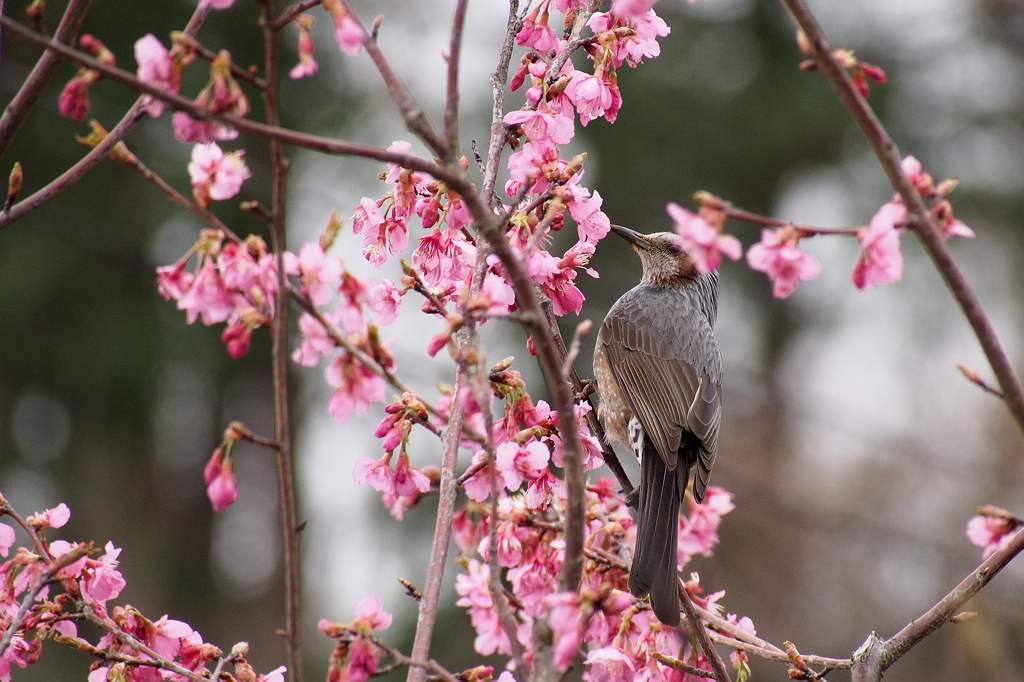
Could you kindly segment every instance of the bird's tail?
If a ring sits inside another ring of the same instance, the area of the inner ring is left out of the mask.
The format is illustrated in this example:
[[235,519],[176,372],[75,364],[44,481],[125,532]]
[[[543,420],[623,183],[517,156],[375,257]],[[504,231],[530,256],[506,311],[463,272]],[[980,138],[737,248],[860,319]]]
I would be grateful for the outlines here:
[[678,470],[669,470],[656,451],[651,441],[645,438],[643,455],[641,459],[641,479],[636,547],[630,573],[630,591],[640,597],[650,594],[653,611],[662,623],[673,626],[680,622],[680,606],[678,594],[677,557],[678,524],[681,495],[679,468],[686,469],[686,462],[680,461]]

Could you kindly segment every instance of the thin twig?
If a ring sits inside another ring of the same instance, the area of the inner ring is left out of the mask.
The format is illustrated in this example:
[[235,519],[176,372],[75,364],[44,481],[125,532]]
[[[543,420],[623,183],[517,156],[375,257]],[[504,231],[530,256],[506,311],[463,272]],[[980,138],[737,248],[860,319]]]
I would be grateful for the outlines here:
[[453,159],[458,155],[458,126],[459,98],[458,75],[465,18],[468,0],[457,0],[454,16],[448,55],[446,104],[444,118],[444,125],[446,142]]
[[[272,193],[271,206],[273,245],[276,262],[277,278],[276,305],[272,331],[272,353],[277,474],[282,542],[284,551],[285,629],[286,652],[290,679],[301,682],[303,678],[302,637],[301,627],[300,540],[290,430],[288,387],[288,307],[285,303],[289,289],[284,263],[284,254],[287,248],[285,218],[287,182],[287,164],[280,139],[272,139],[269,144],[272,167]],[[262,0],[261,22],[264,41],[264,70],[267,81],[264,96],[267,125],[279,128],[280,120],[278,94],[279,83],[277,35],[271,28],[274,0]]]
[[444,668],[433,659],[420,659],[408,656],[388,645],[381,640],[375,637],[368,637],[375,645],[399,664],[416,668],[431,672],[438,677],[446,682],[461,682],[456,676]]
[[275,31],[279,31],[285,27],[299,15],[306,11],[322,4],[321,0],[304,0],[285,9],[276,19],[271,22],[271,28]]
[[1003,392],[997,388],[992,386],[972,369],[964,364],[958,364],[957,368],[966,379],[976,385],[984,391],[1002,400],[1006,400]]
[[1008,408],[1024,432],[1024,389],[990,319],[973,289],[951,255],[941,231],[918,193],[902,170],[899,150],[889,134],[868,103],[855,87],[846,71],[834,58],[832,48],[821,27],[803,0],[782,0],[806,36],[814,51],[817,63],[836,91],[843,104],[860,127],[892,184],[912,217],[910,226],[929,255],[974,331],[997,378]]
[[[255,74],[252,70],[244,68],[230,61],[229,66],[230,73],[235,77],[249,83],[261,91],[265,91],[268,87],[267,81]],[[193,38],[190,38],[189,46],[193,51],[204,60],[211,63],[219,57],[217,53],[207,48]]]
[[659,662],[669,667],[684,673],[698,677],[708,679],[715,679],[715,674],[709,671],[694,667],[677,658],[655,651],[651,655]]
[[721,208],[728,218],[752,224],[770,227],[779,227],[790,226],[798,232],[800,237],[810,237],[824,235],[856,236],[865,227],[821,227],[789,222],[734,207],[727,203]]
[[[52,77],[60,63],[60,57],[52,52],[45,52],[40,57],[30,73],[0,116],[0,156],[5,151],[17,130],[37,100],[43,89]],[[89,5],[89,0],[70,0],[54,35],[54,41],[66,44],[73,43]]]
[[508,76],[508,70],[516,35],[521,24],[521,19],[518,15],[518,0],[509,0],[509,8],[505,35],[499,55],[497,66],[491,76],[490,83],[492,87],[492,120],[490,128],[490,136],[481,192],[487,205],[493,205],[497,200],[494,194],[494,188],[505,142],[504,105],[505,88]]
[[680,581],[680,590],[681,604],[688,621],[692,624],[705,655],[712,667],[717,682],[730,682],[730,677],[724,662],[718,653],[703,621],[697,612],[694,604],[684,584]]

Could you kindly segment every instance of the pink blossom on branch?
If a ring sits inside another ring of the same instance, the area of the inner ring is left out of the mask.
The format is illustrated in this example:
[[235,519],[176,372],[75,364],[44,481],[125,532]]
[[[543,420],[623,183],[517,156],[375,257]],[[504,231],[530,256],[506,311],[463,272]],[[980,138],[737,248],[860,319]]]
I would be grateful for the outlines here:
[[741,245],[734,236],[723,234],[699,215],[691,212],[675,203],[668,203],[667,208],[668,214],[672,218],[683,249],[693,262],[699,272],[706,273],[716,270],[721,264],[723,256],[737,261],[742,253]]
[[900,249],[898,228],[906,221],[907,210],[902,203],[894,201],[883,205],[872,218],[867,229],[859,230],[857,238],[862,250],[852,275],[853,284],[860,290],[897,281],[902,277],[903,261]]
[[799,282],[812,279],[820,275],[821,265],[815,257],[799,249],[799,237],[795,230],[787,226],[774,230],[766,229],[762,231],[761,241],[750,248],[747,254],[747,262],[752,269],[766,273],[773,283],[773,295],[777,298],[786,298],[794,292]]
[[217,447],[204,469],[204,477],[207,487],[207,495],[215,512],[222,512],[238,500],[238,492],[237,483],[233,471],[233,464],[229,455],[223,447]]
[[989,515],[976,515],[967,522],[966,534],[971,543],[983,548],[983,560],[987,558],[997,551],[1007,546],[1019,528],[1021,524],[1013,519]]
[[347,10],[345,4],[337,0],[324,0],[323,5],[331,15],[335,30],[335,36],[341,51],[350,56],[355,56],[361,51],[365,37],[365,33],[353,16]]
[[[138,65],[137,76],[140,80],[154,86],[162,88],[176,95],[180,89],[180,70],[176,69],[169,52],[153,34],[147,34],[135,42],[134,47],[135,59]],[[147,97],[146,108],[149,115],[153,117],[159,117],[166,107],[162,101],[151,97]]]
[[195,145],[188,168],[195,197],[200,206],[208,207],[211,200],[227,200],[237,195],[243,182],[250,177],[250,172],[243,159],[244,151],[240,150],[226,154],[214,143]]
[[0,556],[7,557],[10,549],[16,541],[16,534],[14,529],[10,526],[0,522]]
[[311,30],[315,22],[312,16],[307,14],[301,14],[295,21],[299,31],[297,46],[299,61],[289,72],[290,79],[299,79],[312,76],[318,71],[319,66],[315,56],[315,47]]

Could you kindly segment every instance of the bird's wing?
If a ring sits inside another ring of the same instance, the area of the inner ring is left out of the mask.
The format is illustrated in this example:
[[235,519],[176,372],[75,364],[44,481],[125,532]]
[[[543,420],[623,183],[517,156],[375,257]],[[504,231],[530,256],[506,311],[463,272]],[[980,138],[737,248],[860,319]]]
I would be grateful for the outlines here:
[[695,491],[702,499],[717,452],[721,413],[720,360],[710,323],[702,313],[674,310],[667,307],[645,305],[615,307],[602,326],[599,340],[607,355],[611,371],[624,398],[639,419],[661,458],[670,469],[676,468],[684,432],[690,433],[699,442]]

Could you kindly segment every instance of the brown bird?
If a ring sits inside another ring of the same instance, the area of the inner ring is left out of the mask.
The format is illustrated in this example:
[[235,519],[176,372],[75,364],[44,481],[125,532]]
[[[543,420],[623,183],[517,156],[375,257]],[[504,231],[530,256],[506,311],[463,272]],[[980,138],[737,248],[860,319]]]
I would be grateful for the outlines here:
[[673,233],[642,234],[614,224],[611,230],[629,242],[640,257],[643,267],[642,282],[619,298],[607,314],[598,337],[594,357],[594,370],[600,396],[599,417],[612,439],[632,449],[641,462],[641,481],[639,487],[637,541],[630,573],[630,589],[635,596],[649,595],[657,619],[670,626],[680,623],[677,568],[677,532],[680,503],[689,482],[691,471],[695,471],[693,493],[698,502],[703,500],[718,448],[722,400],[722,362],[713,329],[717,314],[718,273],[700,274]]

